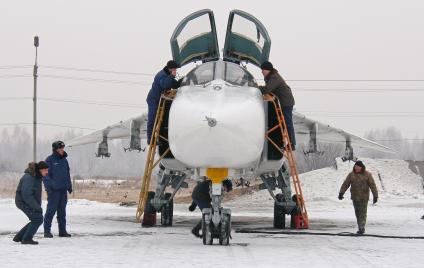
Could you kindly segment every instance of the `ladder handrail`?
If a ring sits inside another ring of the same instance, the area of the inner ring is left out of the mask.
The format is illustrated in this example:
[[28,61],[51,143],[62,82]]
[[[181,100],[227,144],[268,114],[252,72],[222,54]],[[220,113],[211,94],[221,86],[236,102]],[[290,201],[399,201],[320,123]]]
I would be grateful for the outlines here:
[[[283,155],[285,154],[289,164],[291,176],[293,180],[293,184],[295,189],[296,195],[296,199],[301,211],[300,212],[304,220],[305,228],[309,228],[309,221],[307,212],[300,181],[294,156],[293,154],[291,142],[288,133],[287,127],[279,100],[272,92],[269,96],[265,95],[264,100],[272,102],[276,111],[277,116],[278,120],[278,124],[270,129],[266,133],[266,137]],[[281,130],[283,145],[285,146],[285,150],[281,150],[277,145],[268,135],[269,133],[273,131],[278,128]]]

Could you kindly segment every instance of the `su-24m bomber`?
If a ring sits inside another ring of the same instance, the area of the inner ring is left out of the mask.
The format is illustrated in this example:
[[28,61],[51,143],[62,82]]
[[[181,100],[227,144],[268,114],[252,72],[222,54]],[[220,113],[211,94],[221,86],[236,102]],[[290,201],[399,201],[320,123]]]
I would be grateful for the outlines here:
[[[222,207],[223,188],[222,183],[227,178],[248,181],[260,177],[274,200],[274,228],[284,228],[286,215],[293,214],[296,209],[306,229],[308,224],[306,210],[284,120],[278,100],[273,96],[262,96],[255,78],[241,63],[258,66],[269,58],[271,40],[263,24],[253,16],[240,10],[232,10],[229,16],[222,59],[219,50],[214,15],[211,10],[205,9],[190,14],[179,23],[174,31],[170,40],[173,58],[181,66],[194,62],[202,62],[186,74],[179,89],[163,95],[160,102],[153,132],[152,144],[149,148],[137,214],[139,221],[143,215],[143,224],[151,225],[156,223],[156,212],[161,213],[161,225],[171,227],[173,216],[173,198],[181,187],[187,187],[186,178],[211,181],[211,208],[202,209],[202,231],[204,244],[212,244],[214,238],[219,238],[220,245],[229,245],[231,229],[231,211]],[[343,160],[355,160],[352,146],[393,153],[391,149],[371,141],[308,118],[301,114],[294,112],[293,118],[297,140],[305,142],[309,145],[307,153],[317,153],[317,142],[321,139],[327,143],[345,143],[347,148]],[[97,156],[109,156],[107,141],[114,139],[130,139],[129,150],[141,150],[141,140],[146,138],[146,123],[147,115],[143,114],[84,136],[76,138],[67,143],[71,146],[100,142]],[[148,192],[153,169],[160,164],[155,192]],[[291,178],[297,194],[292,199]],[[159,159],[155,161],[157,146]],[[280,189],[278,194],[273,194],[276,188]]]

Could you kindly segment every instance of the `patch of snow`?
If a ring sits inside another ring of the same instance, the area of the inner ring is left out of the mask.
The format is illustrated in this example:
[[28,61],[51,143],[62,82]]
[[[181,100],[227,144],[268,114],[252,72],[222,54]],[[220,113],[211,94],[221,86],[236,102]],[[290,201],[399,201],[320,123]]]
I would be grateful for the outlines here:
[[120,179],[116,180],[98,179],[84,179],[82,180],[75,180],[75,183],[78,184],[92,185],[94,186],[98,185],[102,186],[106,186],[117,185],[127,182],[127,180]]
[[[201,240],[193,237],[189,229],[201,219],[199,209],[192,213],[187,210],[188,204],[174,204],[174,226],[167,228],[142,228],[135,221],[135,207],[121,207],[116,204],[109,204],[83,200],[69,200],[68,211],[68,229],[74,236],[69,239],[43,239],[41,227],[35,239],[40,242],[40,246],[25,246],[12,242],[13,234],[28,221],[22,212],[16,209],[12,199],[0,199],[0,259],[1,267],[74,267],[78,266],[91,267],[114,267],[118,266],[131,267],[267,267],[292,266],[315,267],[423,267],[424,259],[424,240],[383,239],[367,237],[329,237],[317,236],[242,234],[233,232],[231,246],[203,246]],[[404,161],[363,159],[368,168],[374,175],[382,197],[376,205],[369,205],[366,232],[372,234],[412,236],[424,236],[424,221],[420,219],[424,211],[424,200],[419,176],[414,176]],[[311,231],[338,232],[356,232],[356,221],[348,192],[345,199],[341,201],[337,199],[339,187],[352,167],[352,163],[339,163],[337,170],[329,168],[314,171],[300,175],[310,218]],[[222,204],[232,209],[233,229],[249,227],[266,228],[272,227],[273,201],[266,190],[262,190]],[[382,190],[377,178],[377,171],[382,174],[385,191]],[[54,221],[53,234],[58,234]]]

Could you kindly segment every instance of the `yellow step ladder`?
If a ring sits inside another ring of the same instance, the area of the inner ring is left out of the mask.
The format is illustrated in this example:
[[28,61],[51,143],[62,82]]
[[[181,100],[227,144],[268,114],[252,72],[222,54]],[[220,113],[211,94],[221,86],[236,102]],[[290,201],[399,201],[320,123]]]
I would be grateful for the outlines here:
[[166,101],[172,100],[176,93],[172,91],[161,96],[158,107],[156,115],[153,129],[150,143],[145,165],[141,188],[139,196],[138,207],[136,213],[136,221],[141,223],[141,218],[144,212],[146,205],[152,174],[153,170],[159,163],[168,153],[170,151],[169,147],[155,162],[157,143],[160,139],[167,141],[167,139],[160,135],[160,131],[164,116],[165,112],[166,105]]
[[[301,183],[299,177],[290,139],[287,128],[282,109],[280,103],[278,99],[273,93],[265,96],[264,99],[273,103],[277,116],[278,120],[278,124],[267,131],[266,137],[273,145],[275,147],[286,157],[289,165],[290,170],[290,174],[292,178],[296,194],[297,204],[299,207],[300,211],[299,211],[303,219],[302,229],[309,229],[309,223],[308,216],[304,199],[301,187]],[[285,148],[280,148],[269,136],[270,133],[276,130],[276,129],[280,129],[282,136],[282,140]]]

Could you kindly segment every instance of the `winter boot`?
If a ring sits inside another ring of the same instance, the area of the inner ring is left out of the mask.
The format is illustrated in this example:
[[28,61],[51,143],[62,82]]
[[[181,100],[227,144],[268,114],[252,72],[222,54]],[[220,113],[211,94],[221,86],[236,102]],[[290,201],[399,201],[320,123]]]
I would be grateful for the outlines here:
[[363,228],[362,228],[358,230],[357,233],[359,235],[363,235],[365,233],[365,229]]
[[44,238],[53,238],[53,236],[51,232],[49,231],[45,231],[44,234]]
[[36,245],[40,244],[38,242],[31,239],[32,240],[22,241],[21,240],[21,244]]
[[64,231],[59,233],[59,237],[67,237],[67,238],[71,237],[71,234],[67,233],[67,231]]
[[200,221],[191,231],[194,236],[198,238],[201,238],[202,237],[199,232],[200,232],[201,226],[202,226],[202,222]]
[[15,237],[13,239],[14,242],[22,242],[22,238],[17,235],[15,235]]

